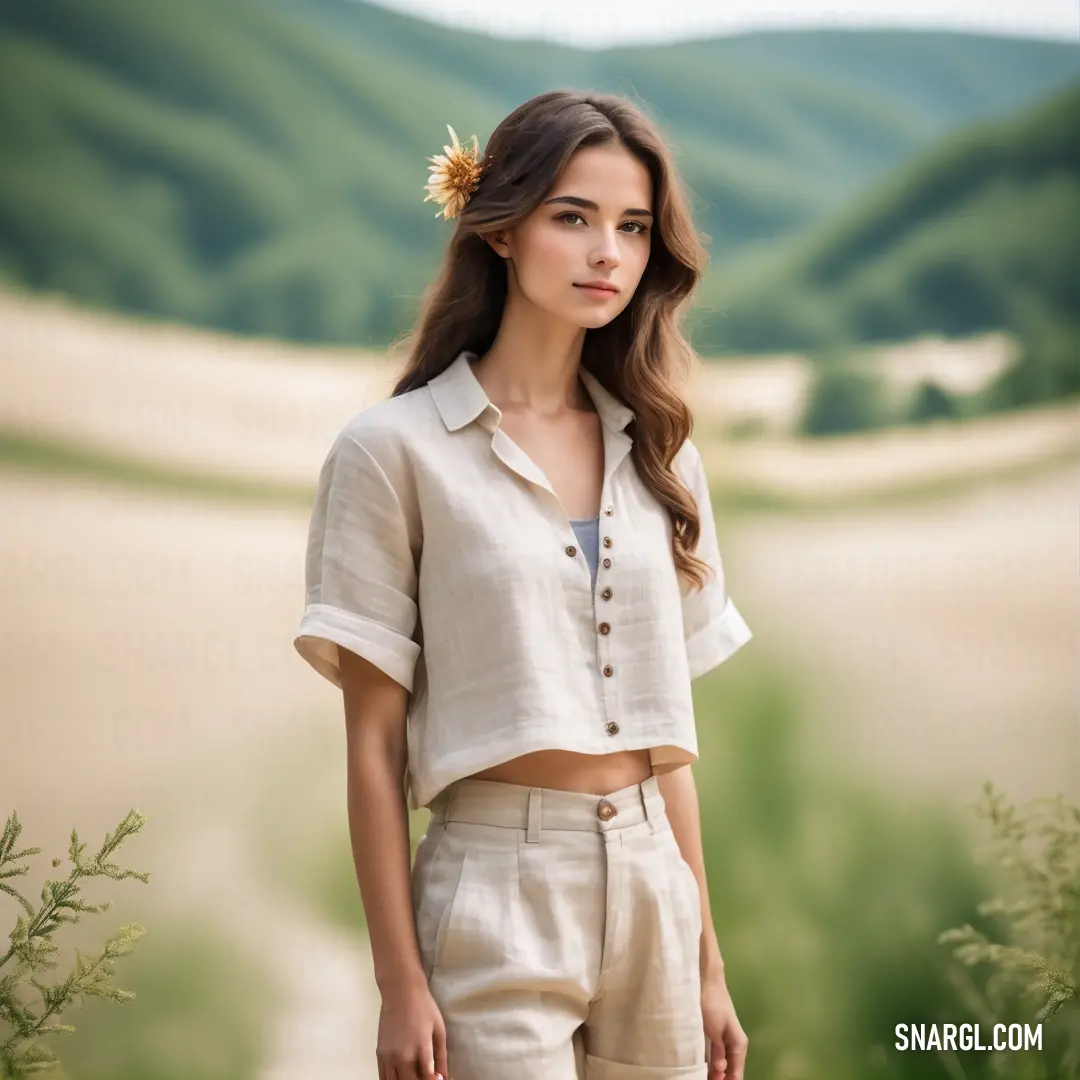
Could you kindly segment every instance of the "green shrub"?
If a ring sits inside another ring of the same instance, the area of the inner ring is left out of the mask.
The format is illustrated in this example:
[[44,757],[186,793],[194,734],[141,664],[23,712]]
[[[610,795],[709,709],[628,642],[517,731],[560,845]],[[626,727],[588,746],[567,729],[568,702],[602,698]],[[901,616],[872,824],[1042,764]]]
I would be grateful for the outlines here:
[[907,421],[914,424],[923,424],[942,419],[959,419],[963,412],[957,397],[932,380],[923,380],[916,389],[908,408]]
[[984,396],[984,407],[989,411],[1001,411],[1065,399],[1080,394],[1080,323],[1058,323],[1029,333],[1022,341],[1018,359],[1001,373],[987,389]]
[[882,380],[879,376],[857,367],[845,357],[832,354],[819,358],[808,395],[805,409],[798,426],[802,434],[810,436],[823,436],[870,429],[887,424],[891,419]]

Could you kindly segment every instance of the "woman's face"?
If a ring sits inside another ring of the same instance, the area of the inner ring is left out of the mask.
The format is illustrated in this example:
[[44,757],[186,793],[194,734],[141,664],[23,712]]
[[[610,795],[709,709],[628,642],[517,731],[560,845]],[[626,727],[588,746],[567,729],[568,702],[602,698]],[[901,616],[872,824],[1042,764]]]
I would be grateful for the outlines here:
[[[514,229],[489,243],[502,257],[509,257],[508,270],[511,300],[523,299],[552,316],[576,327],[595,328],[609,323],[628,305],[645,270],[651,247],[653,181],[646,166],[621,144],[579,148],[541,205]],[[607,283],[618,291],[596,291],[584,287],[593,280]]]

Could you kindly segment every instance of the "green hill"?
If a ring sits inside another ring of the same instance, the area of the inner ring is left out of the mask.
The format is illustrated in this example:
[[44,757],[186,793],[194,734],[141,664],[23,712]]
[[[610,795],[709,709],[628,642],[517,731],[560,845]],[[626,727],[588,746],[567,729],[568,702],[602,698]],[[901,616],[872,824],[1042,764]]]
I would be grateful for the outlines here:
[[965,335],[1003,327],[1026,337],[1080,318],[1080,83],[1011,120],[977,127],[950,140],[864,197],[851,209],[766,258],[719,271],[708,282],[699,317],[711,337],[728,350],[799,350],[842,343],[898,340],[925,333]]
[[717,267],[783,241],[853,200],[894,167],[961,126],[1035,101],[1080,76],[1080,58],[1069,45],[938,34],[764,34],[674,46],[592,52],[539,43],[512,43],[447,29],[351,0],[191,0],[182,5],[149,5],[137,0],[50,0],[46,3],[0,0],[0,274],[27,287],[60,290],[90,303],[252,333],[301,339],[382,344],[408,326],[449,229],[423,200],[427,158],[446,140],[445,124],[483,141],[506,111],[534,93],[561,85],[613,90],[644,100],[671,136]]

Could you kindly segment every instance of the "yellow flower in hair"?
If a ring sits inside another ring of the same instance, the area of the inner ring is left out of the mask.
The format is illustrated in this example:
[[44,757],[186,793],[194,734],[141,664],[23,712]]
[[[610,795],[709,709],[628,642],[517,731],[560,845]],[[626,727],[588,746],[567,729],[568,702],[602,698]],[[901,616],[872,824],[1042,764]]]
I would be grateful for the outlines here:
[[447,125],[453,144],[443,148],[445,153],[426,159],[434,163],[428,167],[431,175],[425,189],[428,193],[423,201],[434,200],[444,208],[434,214],[437,218],[440,212],[445,219],[456,217],[462,210],[474,191],[483,173],[483,167],[479,162],[479,148],[476,135],[472,135],[472,147],[463,149],[453,128]]

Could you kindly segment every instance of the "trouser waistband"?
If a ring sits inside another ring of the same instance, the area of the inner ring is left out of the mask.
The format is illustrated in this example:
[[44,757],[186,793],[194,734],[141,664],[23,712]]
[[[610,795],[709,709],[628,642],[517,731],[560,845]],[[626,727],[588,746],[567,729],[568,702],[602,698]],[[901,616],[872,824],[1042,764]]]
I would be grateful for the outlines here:
[[455,821],[527,830],[527,842],[538,842],[541,832],[555,830],[593,831],[602,832],[649,822],[652,832],[668,826],[663,798],[655,774],[644,781],[603,796],[592,794],[466,778],[449,785],[431,804],[432,820],[439,823]]

